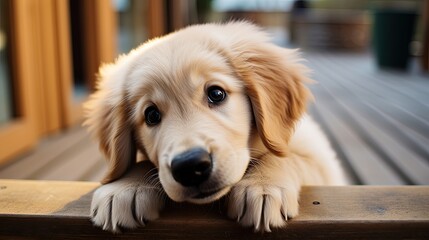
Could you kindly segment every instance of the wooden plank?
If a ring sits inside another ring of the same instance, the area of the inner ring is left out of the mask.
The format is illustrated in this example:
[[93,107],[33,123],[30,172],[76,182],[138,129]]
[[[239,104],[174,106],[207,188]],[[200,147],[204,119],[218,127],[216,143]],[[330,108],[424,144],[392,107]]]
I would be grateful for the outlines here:
[[[98,185],[97,183],[87,182],[69,182],[39,181],[17,180],[0,180],[0,209],[1,207],[0,214],[15,214],[19,215],[23,214],[28,215],[52,215],[61,210],[66,205],[72,201],[78,200],[79,198],[95,189]],[[81,216],[87,215],[90,211],[80,211],[83,209],[78,209],[70,214],[72,215]]]
[[149,38],[152,38],[159,37],[165,34],[167,32],[166,31],[165,27],[166,23],[165,4],[164,1],[152,0],[147,1],[149,11],[148,12],[147,19],[149,31]]
[[[375,149],[380,155],[383,160],[389,162],[394,165],[399,173],[405,174],[406,178],[410,180],[409,185],[410,183],[419,184],[425,184],[429,181],[427,173],[429,170],[428,155],[427,151],[424,147],[424,143],[428,141],[417,136],[413,136],[401,134],[402,132],[406,132],[407,126],[395,125],[389,127],[389,119],[383,119],[377,120],[377,113],[372,112],[373,114],[366,113],[362,110],[358,110],[361,106],[355,106],[352,102],[346,105],[340,103],[341,106],[336,108],[336,115],[344,115],[343,118],[356,128],[356,132],[363,137],[363,141],[367,142],[368,147]],[[369,106],[362,106],[367,110],[369,109]],[[345,110],[344,109],[353,109],[353,111]],[[341,107],[343,110],[337,109]],[[366,167],[372,166],[368,164]]]
[[55,161],[55,159],[60,159],[63,154],[65,154],[77,144],[84,139],[88,138],[88,134],[84,129],[80,127],[76,127],[68,131],[61,135],[53,137],[44,141],[38,148],[34,153],[30,153],[29,155],[22,158],[16,160],[10,164],[3,166],[0,170],[0,178],[26,179],[30,178],[39,171],[39,170]]
[[362,177],[358,173],[351,163],[349,158],[343,147],[344,144],[341,139],[335,136],[334,133],[336,131],[332,131],[331,123],[326,121],[321,115],[314,105],[309,105],[309,113],[320,126],[323,130],[336,154],[336,155],[340,162],[346,179],[346,182],[351,185],[360,185],[364,184]]
[[[411,149],[419,148],[420,151],[425,153],[421,154],[426,157],[429,153],[426,147],[429,143],[429,139],[426,134],[429,134],[429,125],[426,120],[415,116],[406,109],[393,105],[390,99],[386,99],[386,94],[378,93],[382,95],[377,97],[373,96],[368,96],[369,89],[367,87],[367,83],[363,80],[361,84],[350,85],[352,81],[359,82],[352,78],[351,81],[344,81],[337,83],[342,85],[347,89],[352,90],[351,95],[355,94],[360,103],[362,103],[361,106],[355,106],[363,109],[361,113],[367,114],[366,118],[384,122],[379,126],[384,127],[390,124],[394,130],[386,130],[387,132],[394,133],[400,133],[401,137],[398,139],[412,141],[415,146],[410,146]],[[384,88],[390,86],[399,86],[399,88],[409,90],[404,95],[411,97],[417,94],[415,90],[403,85],[405,81],[408,83],[413,80],[408,79],[404,81],[402,78],[403,81],[390,83],[389,85],[385,84],[378,86],[371,86],[370,88],[375,89]],[[382,83],[387,80],[380,77],[376,79],[371,79],[378,83]],[[414,101],[420,101],[421,105],[425,103],[420,99],[414,99]],[[400,96],[399,95],[392,98],[404,98]],[[366,79],[368,78],[363,76],[361,79]],[[429,88],[429,82],[425,84]],[[369,116],[369,111],[372,114]],[[406,145],[409,142],[405,142]]]
[[388,115],[378,108],[373,105],[360,106],[366,109],[362,110],[363,116],[377,123],[377,125],[382,131],[390,133],[392,138],[399,139],[402,144],[408,149],[413,152],[419,155],[429,163],[429,149],[426,147],[429,146],[429,138],[424,133],[416,131],[409,126],[402,123],[396,119]]
[[89,219],[89,210],[92,192],[99,184],[88,182],[65,182],[0,180],[0,239],[45,239],[85,238],[96,239],[114,238],[133,239],[238,239],[287,239],[360,239],[364,238],[379,239],[429,239],[429,186],[389,187],[371,187],[365,186],[343,187],[303,187],[300,200],[300,215],[288,222],[288,226],[283,229],[276,229],[271,233],[254,233],[250,228],[243,228],[233,221],[226,218],[223,201],[207,205],[169,204],[162,214],[160,219],[149,223],[146,227],[135,230],[125,230],[123,234],[112,234],[93,227]]
[[106,174],[107,172],[108,167],[106,162],[105,161],[104,157],[101,156],[95,161],[93,165],[87,168],[85,172],[80,176],[78,180],[81,181],[93,181],[100,182]]
[[[330,69],[335,69],[335,72],[330,73],[338,77],[336,81],[348,85],[350,89],[364,90],[366,93],[362,96],[366,96],[375,101],[387,101],[390,105],[407,110],[414,115],[423,119],[427,119],[426,117],[429,112],[429,107],[427,100],[428,91],[423,91],[429,87],[428,79],[414,73],[408,72],[377,71],[372,65],[368,55],[342,55],[330,54],[322,58]],[[340,75],[342,81],[338,81]],[[367,61],[362,57],[366,57]],[[427,123],[429,127],[429,122]]]
[[76,150],[65,156],[61,156],[57,161],[51,163],[40,171],[36,175],[32,175],[32,179],[45,180],[55,180],[76,181],[80,180],[83,175],[87,174],[87,170],[91,168],[97,162],[102,160],[101,154],[98,148],[98,145],[96,144],[88,138],[80,142],[79,143],[80,148]]
[[[97,65],[98,67],[101,63],[112,62],[117,55],[117,33],[117,25],[118,17],[114,9],[113,2],[111,1],[100,0],[96,0],[94,4],[95,4],[95,12],[94,13],[96,18],[95,21],[96,30],[95,35],[97,43],[97,47],[98,59]],[[95,16],[87,16],[89,17],[88,21]],[[96,69],[96,73],[99,71]]]
[[[350,115],[368,134],[375,143],[382,148],[393,162],[399,168],[405,172],[414,183],[423,184],[429,183],[429,176],[425,173],[429,172],[429,165],[427,161],[423,156],[419,155],[414,151],[421,143],[414,143],[414,147],[408,147],[413,142],[405,142],[406,138],[394,138],[394,132],[402,131],[397,128],[390,130],[386,128],[386,122],[376,121],[376,116],[380,116],[378,112],[367,113],[368,109],[383,102],[383,107],[378,108],[380,112],[389,107],[394,105],[399,106],[399,103],[406,103],[401,107],[409,109],[413,109],[421,114],[425,111],[427,112],[429,108],[418,106],[418,102],[412,99],[410,100],[408,96],[399,94],[383,85],[378,81],[371,79],[371,84],[367,82],[369,78],[361,77],[357,74],[349,78],[350,81],[343,81],[334,75],[329,78],[336,85],[342,85],[346,94],[355,100],[349,102],[348,99],[337,99],[344,107],[344,108]],[[338,72],[347,71],[346,65]],[[335,64],[341,65],[336,58]],[[367,93],[372,91],[371,97]],[[411,111],[408,116],[413,114]],[[417,142],[422,139],[416,139]],[[352,83],[357,85],[351,86]],[[425,143],[429,143],[426,139]],[[429,129],[429,126],[424,129]]]
[[[328,83],[332,80],[336,86],[341,86],[347,94],[347,98],[342,98],[339,100],[346,102],[356,111],[375,122],[377,122],[379,127],[401,141],[405,145],[413,151],[418,153],[425,158],[429,160],[429,149],[425,146],[429,145],[429,126],[426,120],[415,116],[409,111],[392,103],[391,98],[401,101],[407,101],[422,105],[428,110],[429,106],[427,100],[427,95],[416,91],[422,88],[429,88],[429,81],[421,82],[420,88],[415,88],[409,85],[421,81],[420,76],[413,73],[396,73],[381,71],[377,71],[371,66],[371,62],[368,55],[354,55],[340,56],[329,54],[321,58],[331,59],[323,64],[324,68],[331,69],[335,66],[340,67],[335,73],[344,77],[340,78],[328,79]],[[334,92],[335,95],[343,96],[337,93],[339,92]],[[395,95],[390,94],[394,91]]]
[[339,142],[340,152],[345,153],[345,158],[340,160],[347,161],[355,172],[362,184],[377,185],[390,185],[405,184],[401,178],[390,166],[385,163],[380,155],[362,138],[361,133],[354,128],[348,120],[344,118],[343,112],[347,109],[338,107],[340,101],[350,98],[354,98],[354,95],[344,91],[344,87],[339,84],[328,84],[331,78],[329,69],[331,68],[330,63],[323,60],[324,58],[320,59],[317,55],[312,55],[310,62],[312,59],[312,67],[315,71],[315,78],[319,83],[311,87],[316,100],[314,108],[322,123],[325,123],[325,131],[335,138],[335,142]]
[[117,48],[116,39],[116,16],[113,8],[113,4],[111,1],[97,0],[91,1],[82,1],[83,7],[83,16],[84,22],[83,26],[78,26],[83,29],[84,43],[85,41],[83,52],[86,60],[85,79],[86,84],[88,85],[91,91],[95,89],[96,83],[96,75],[101,64],[108,62],[112,62],[117,54],[116,52]]
[[348,126],[346,122],[334,114],[323,104],[316,105],[315,109],[322,121],[327,122],[328,131],[340,142],[342,151],[346,154],[347,159],[342,160],[348,160],[354,171],[356,172],[363,184],[374,185],[399,185],[404,184],[403,180],[385,163],[379,159],[379,156],[369,148],[367,144],[363,140],[359,138],[358,134],[354,133],[354,130]]
[[[392,133],[385,128],[385,124],[374,120],[372,116],[365,113],[372,101],[376,102],[374,98],[378,99],[376,92],[384,86],[371,85],[371,90],[367,89],[360,91],[363,86],[352,85],[352,81],[358,81],[355,76],[351,76],[347,77],[347,81],[344,81],[342,71],[348,71],[343,69],[335,72],[330,71],[330,68],[324,68],[319,65],[325,66],[337,64],[336,60],[330,63],[327,59],[328,63],[321,64],[324,59],[318,59],[316,67],[322,74],[319,79],[323,84],[322,90],[329,94],[333,101],[333,105],[337,115],[342,115],[346,121],[350,123],[363,138],[375,151],[379,153],[383,160],[390,162],[400,175],[408,179],[413,183],[421,184],[425,184],[429,183],[429,165],[426,160],[404,144],[403,139],[391,137]],[[392,105],[396,104],[399,100],[389,103]],[[389,97],[389,94],[384,93],[381,99],[385,96]],[[395,93],[393,98],[401,96]],[[371,165],[366,166],[368,169]],[[384,132],[380,130],[384,128]]]
[[360,125],[365,127],[369,136],[372,140],[371,142],[376,144],[389,156],[393,163],[405,173],[414,183],[419,184],[429,184],[429,165],[426,160],[422,158],[406,147],[397,140],[389,136],[389,133],[379,130],[381,129],[370,121],[356,114],[352,114],[352,116],[356,121],[360,122]]
[[407,71],[381,70],[377,68],[375,61],[368,53],[355,54],[345,53],[340,54],[327,54],[322,57],[329,59],[331,63],[331,65],[347,76],[347,82],[351,81],[357,84],[373,84],[377,86],[381,86],[387,88],[382,90],[392,90],[402,94],[402,97],[409,97],[422,100],[426,99],[425,95],[429,94],[429,89],[427,89],[428,82],[427,81],[428,76],[425,75],[411,69]]
[[34,119],[20,118],[21,119],[16,119],[0,127],[0,164],[9,164],[14,157],[34,147],[37,143],[37,135],[35,131],[35,123]]
[[38,57],[39,61],[37,62],[40,73],[40,77],[41,81],[39,93],[41,100],[41,104],[44,109],[40,117],[43,119],[45,128],[40,134],[41,136],[56,132],[61,129],[61,118],[60,97],[58,75],[58,49],[56,37],[54,3],[57,0],[46,0],[37,4],[40,19],[38,31]]

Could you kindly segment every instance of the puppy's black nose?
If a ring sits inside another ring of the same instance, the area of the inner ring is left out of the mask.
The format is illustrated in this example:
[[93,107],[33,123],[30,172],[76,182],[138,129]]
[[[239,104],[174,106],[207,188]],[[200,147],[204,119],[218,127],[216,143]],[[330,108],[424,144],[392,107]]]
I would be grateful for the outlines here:
[[212,160],[210,154],[205,150],[201,148],[195,148],[184,152],[174,157],[171,164],[171,169],[173,177],[176,181],[187,187],[193,186],[197,186],[203,182],[208,179],[212,169]]

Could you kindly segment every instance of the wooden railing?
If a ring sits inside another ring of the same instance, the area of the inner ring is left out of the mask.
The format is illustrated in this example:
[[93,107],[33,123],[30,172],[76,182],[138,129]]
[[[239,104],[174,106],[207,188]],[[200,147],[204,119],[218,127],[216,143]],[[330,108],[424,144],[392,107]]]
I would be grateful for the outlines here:
[[429,239],[429,186],[409,186],[387,187],[361,186],[335,187],[303,187],[300,199],[300,215],[289,221],[286,228],[274,230],[270,233],[255,233],[252,229],[244,228],[226,217],[224,205],[221,201],[213,204],[205,205],[177,204],[168,204],[158,220],[151,222],[145,227],[134,230],[125,230],[120,234],[113,234],[92,226],[89,217],[89,211],[92,194],[98,183],[88,182],[64,182],[42,181],[0,180],[0,239],[107,239],[111,238],[138,239],[273,239]]

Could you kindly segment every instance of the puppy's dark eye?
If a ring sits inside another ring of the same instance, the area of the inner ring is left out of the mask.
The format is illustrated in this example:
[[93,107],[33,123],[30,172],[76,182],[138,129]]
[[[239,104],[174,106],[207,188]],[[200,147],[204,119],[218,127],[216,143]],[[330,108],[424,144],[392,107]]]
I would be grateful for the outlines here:
[[214,104],[218,104],[225,100],[226,96],[226,92],[220,87],[216,86],[211,86],[213,87],[209,87],[207,91],[208,99],[209,103]]
[[145,115],[145,119],[146,123],[150,126],[153,126],[159,124],[161,120],[161,114],[158,109],[158,108],[154,106],[151,106],[147,108],[144,113]]

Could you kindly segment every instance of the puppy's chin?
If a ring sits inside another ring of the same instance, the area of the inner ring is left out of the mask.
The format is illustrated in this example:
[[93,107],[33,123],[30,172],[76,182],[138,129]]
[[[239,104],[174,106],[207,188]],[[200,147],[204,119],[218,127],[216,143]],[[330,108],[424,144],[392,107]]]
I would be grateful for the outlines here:
[[170,198],[171,199],[176,202],[188,202],[198,204],[204,204],[212,202],[217,200],[229,192],[231,188],[230,186],[225,186],[225,187],[217,189],[218,190],[204,192],[196,189],[194,188],[182,188],[182,190],[181,191],[171,192],[166,191],[167,194]]
[[231,187],[226,187],[224,188],[214,192],[206,193],[200,193],[193,197],[186,200],[188,202],[198,204],[202,204],[209,203],[215,201],[219,199],[230,191]]

